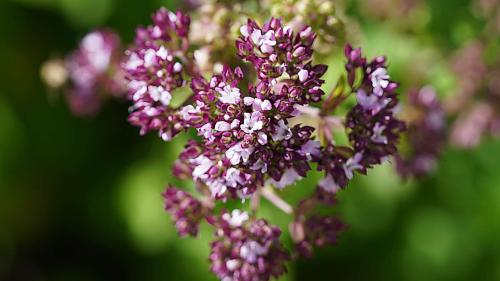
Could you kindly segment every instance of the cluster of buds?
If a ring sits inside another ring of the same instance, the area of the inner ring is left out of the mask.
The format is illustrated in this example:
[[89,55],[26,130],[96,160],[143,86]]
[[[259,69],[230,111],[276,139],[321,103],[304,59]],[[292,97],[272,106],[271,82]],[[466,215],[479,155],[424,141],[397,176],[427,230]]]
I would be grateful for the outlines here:
[[299,254],[306,257],[312,257],[314,247],[323,247],[327,245],[335,245],[337,242],[338,236],[347,226],[338,218],[334,216],[325,216],[313,215],[302,222],[298,221],[293,224],[292,234],[295,242],[295,246]]
[[120,97],[125,92],[124,85],[124,77],[119,65],[122,52],[120,40],[116,33],[106,30],[97,30],[87,34],[82,40],[76,50],[63,60],[53,60],[46,63],[42,69],[42,75],[47,84],[53,88],[59,88],[64,86],[68,77],[70,83],[66,87],[66,98],[72,112],[76,115],[88,116],[96,114],[99,110],[104,99],[110,97]]
[[268,280],[272,277],[278,277],[287,272],[285,263],[290,260],[291,256],[280,241],[281,231],[277,226],[271,225],[265,220],[252,217],[246,212],[235,208],[230,213],[224,210],[219,214],[214,214],[214,207],[213,203],[207,203],[193,197],[186,192],[174,187],[168,187],[164,194],[166,211],[171,215],[180,236],[190,235],[195,237],[198,232],[198,225],[203,218],[216,229],[214,240],[211,244],[211,251],[210,255],[211,269],[221,280],[236,280],[249,281]]
[[136,32],[135,46],[127,50],[125,60],[122,64],[128,83],[128,97],[134,103],[130,108],[129,122],[141,128],[141,135],[155,130],[163,140],[169,140],[184,128],[183,127],[178,111],[171,107],[172,92],[176,89],[185,85],[184,75],[194,70],[187,57],[187,51],[189,47],[188,32],[191,18],[180,12],[174,13],[162,8],[152,15],[153,25],[138,28]]
[[163,194],[165,201],[166,210],[176,222],[176,227],[180,236],[192,235],[193,236],[198,233],[199,222],[204,219],[205,211],[209,209],[200,201],[191,196],[189,193],[174,187],[168,187]]
[[407,107],[404,111],[408,127],[406,138],[406,147],[395,157],[397,170],[403,178],[416,178],[424,176],[435,170],[437,162],[444,144],[446,136],[445,130],[445,116],[444,111],[434,89],[430,85],[417,90],[412,90],[407,95]]

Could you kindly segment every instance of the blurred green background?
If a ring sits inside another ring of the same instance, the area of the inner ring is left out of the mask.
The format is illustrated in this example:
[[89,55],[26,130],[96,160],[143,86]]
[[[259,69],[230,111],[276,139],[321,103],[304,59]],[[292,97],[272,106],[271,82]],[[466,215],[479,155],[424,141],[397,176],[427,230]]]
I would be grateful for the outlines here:
[[[98,117],[89,119],[73,117],[62,99],[47,91],[39,78],[40,65],[49,58],[66,54],[86,32],[96,26],[109,26],[119,32],[125,42],[131,42],[135,25],[148,23],[150,13],[161,5],[174,9],[178,3],[164,1],[100,0],[0,0],[0,280],[216,280],[208,270],[208,248],[210,230],[203,230],[198,239],[179,239],[164,210],[160,194],[171,179],[170,166],[186,140],[181,138],[171,143],[163,143],[154,135],[139,137],[137,129],[126,123],[127,103],[108,102]],[[478,148],[468,151],[446,149],[436,172],[420,182],[401,182],[388,165],[372,170],[367,177],[359,177],[340,195],[338,210],[350,228],[343,235],[338,246],[318,251],[315,258],[290,264],[290,274],[281,280],[500,280],[500,141],[488,139]],[[393,18],[373,15],[363,1],[343,0],[343,5],[354,26],[351,41],[363,46],[369,55],[386,54],[390,57],[390,71],[395,79],[401,81],[404,89],[427,83],[434,85],[442,95],[453,93],[456,82],[444,59],[455,49],[477,34],[485,23],[474,15],[471,0],[436,0],[421,1],[419,8],[409,16],[398,16],[398,6],[392,6]],[[279,224],[286,225],[286,219],[270,206],[264,205],[262,213]],[[330,67],[339,69],[341,61],[332,57]],[[310,189],[309,179],[295,189]]]

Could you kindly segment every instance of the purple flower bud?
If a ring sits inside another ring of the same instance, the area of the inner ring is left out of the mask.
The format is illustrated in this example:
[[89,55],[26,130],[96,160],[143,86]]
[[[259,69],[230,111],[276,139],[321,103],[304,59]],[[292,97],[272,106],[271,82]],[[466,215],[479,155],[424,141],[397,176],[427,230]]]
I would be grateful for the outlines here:
[[349,44],[347,44],[345,48],[345,55],[348,61],[348,65],[359,66],[363,65],[365,63],[365,59],[362,57],[362,53],[361,48],[359,48],[353,49],[351,45]]

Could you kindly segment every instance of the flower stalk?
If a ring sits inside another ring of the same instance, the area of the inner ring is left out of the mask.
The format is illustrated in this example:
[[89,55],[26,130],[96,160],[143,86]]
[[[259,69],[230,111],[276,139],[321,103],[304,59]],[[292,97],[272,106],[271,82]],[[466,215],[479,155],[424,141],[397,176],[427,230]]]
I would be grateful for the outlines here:
[[262,196],[279,209],[283,211],[285,213],[289,215],[293,215],[294,211],[293,207],[276,194],[272,188],[273,187],[267,186],[261,190],[261,192]]

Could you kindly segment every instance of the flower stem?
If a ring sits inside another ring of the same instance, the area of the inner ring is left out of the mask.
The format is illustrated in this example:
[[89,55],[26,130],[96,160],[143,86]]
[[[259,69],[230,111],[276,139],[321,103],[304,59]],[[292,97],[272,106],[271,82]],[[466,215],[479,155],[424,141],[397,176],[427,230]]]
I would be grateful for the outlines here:
[[258,208],[259,208],[260,202],[260,191],[258,190],[252,195],[250,203],[251,213],[254,216],[256,216]]
[[263,197],[273,204],[278,208],[284,212],[290,215],[294,213],[293,207],[291,206],[275,193],[271,187],[267,186],[262,189],[261,193]]

